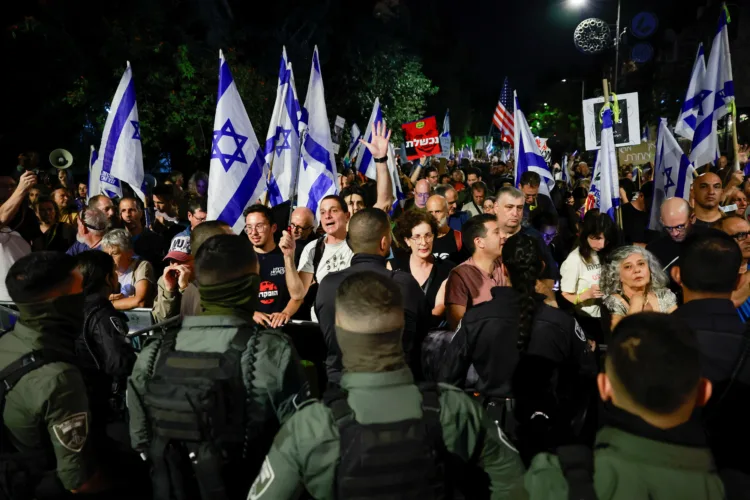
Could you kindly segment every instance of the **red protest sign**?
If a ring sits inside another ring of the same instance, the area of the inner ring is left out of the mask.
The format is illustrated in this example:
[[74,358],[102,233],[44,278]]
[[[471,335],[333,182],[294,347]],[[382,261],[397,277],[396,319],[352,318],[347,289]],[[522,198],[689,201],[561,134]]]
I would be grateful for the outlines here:
[[431,116],[414,122],[407,123],[402,125],[405,137],[406,155],[408,160],[413,160],[425,156],[433,156],[441,153],[439,134],[435,117]]

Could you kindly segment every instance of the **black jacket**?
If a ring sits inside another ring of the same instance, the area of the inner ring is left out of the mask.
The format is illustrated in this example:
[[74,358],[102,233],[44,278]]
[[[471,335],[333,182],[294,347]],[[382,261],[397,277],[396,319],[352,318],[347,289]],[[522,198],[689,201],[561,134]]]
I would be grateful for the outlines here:
[[386,258],[378,255],[368,254],[354,254],[349,268],[329,274],[322,280],[317,293],[315,304],[315,312],[328,349],[326,363],[329,382],[338,384],[343,368],[341,360],[341,352],[336,339],[335,324],[335,294],[340,284],[349,276],[365,271],[374,271],[390,277],[400,286],[404,298],[405,320],[403,343],[407,361],[416,379],[422,379],[421,367],[419,363],[419,347],[426,336],[432,312],[427,309],[424,292],[411,274],[400,271],[391,271],[386,268]]
[[518,335],[519,293],[509,287],[496,287],[492,289],[493,299],[467,311],[456,334],[447,348],[440,372],[440,381],[463,387],[469,367],[474,365],[479,377],[476,389],[483,395],[491,397],[515,397],[520,400],[524,397],[554,393],[567,385],[573,392],[581,374],[593,376],[596,372],[596,365],[582,329],[577,324],[574,318],[564,312],[543,303],[543,296],[538,296],[538,305],[527,349],[523,356],[517,347]]
[[702,374],[712,382],[713,388],[711,397],[703,413],[709,437],[709,443],[720,470],[733,469],[742,471],[746,476],[746,480],[750,480],[750,464],[745,453],[750,446],[750,429],[747,424],[747,409],[750,398],[750,355],[746,358],[743,367],[738,373],[728,393],[729,382],[738,364],[746,342],[750,342],[750,331],[742,322],[732,302],[727,299],[703,299],[688,302],[681,306],[673,313],[687,323],[696,333],[701,353],[701,362]]
[[128,332],[127,318],[123,313],[116,310],[107,298],[97,295],[90,295],[85,298],[84,315],[84,332],[76,341],[76,352],[84,368],[89,371],[94,371],[113,378],[125,378],[130,375],[136,359],[136,354],[125,336]]

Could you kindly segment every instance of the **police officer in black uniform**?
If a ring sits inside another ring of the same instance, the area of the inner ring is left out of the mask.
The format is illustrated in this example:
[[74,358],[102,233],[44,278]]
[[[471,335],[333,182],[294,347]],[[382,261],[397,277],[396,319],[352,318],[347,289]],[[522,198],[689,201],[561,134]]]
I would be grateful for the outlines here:
[[750,446],[750,433],[746,419],[747,402],[750,397],[750,336],[746,325],[742,322],[730,297],[737,283],[742,256],[736,241],[729,235],[713,228],[689,235],[684,241],[677,267],[672,268],[672,278],[682,286],[684,303],[673,313],[685,321],[696,333],[701,352],[701,367],[703,374],[713,385],[713,394],[704,414],[710,445],[727,491],[727,498],[745,498],[750,488],[750,465],[745,452]]
[[596,367],[592,351],[583,331],[572,316],[544,303],[545,297],[535,291],[544,269],[544,261],[537,242],[533,237],[519,233],[508,239],[503,248],[503,269],[512,286],[492,288],[492,300],[467,311],[459,330],[447,348],[441,367],[440,380],[464,388],[467,374],[472,363],[478,374],[476,388],[492,416],[509,436],[519,442],[521,455],[527,462],[535,453],[561,439],[567,439],[571,421],[582,403],[570,401],[575,394],[583,394],[581,376],[590,376],[592,391]]

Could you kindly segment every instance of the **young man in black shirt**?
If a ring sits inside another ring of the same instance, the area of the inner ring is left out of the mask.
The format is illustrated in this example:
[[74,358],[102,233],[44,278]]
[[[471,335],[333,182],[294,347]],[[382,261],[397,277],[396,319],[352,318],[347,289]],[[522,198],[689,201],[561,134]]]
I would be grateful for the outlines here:
[[283,254],[273,238],[276,229],[271,210],[264,205],[256,204],[247,208],[244,213],[246,224],[244,229],[257,255],[259,263],[261,280],[257,307],[255,308],[254,319],[257,324],[277,328],[285,325],[300,307],[303,301],[291,299],[286,283],[284,258]]

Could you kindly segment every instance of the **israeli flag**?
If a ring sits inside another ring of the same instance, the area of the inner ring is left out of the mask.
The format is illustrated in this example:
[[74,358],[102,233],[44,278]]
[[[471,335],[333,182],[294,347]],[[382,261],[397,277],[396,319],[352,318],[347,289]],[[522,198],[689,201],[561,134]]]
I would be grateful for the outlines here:
[[690,80],[686,95],[674,130],[675,134],[692,141],[697,122],[697,118],[698,110],[701,108],[702,100],[705,95],[701,88],[705,78],[706,68],[703,43],[699,45]]
[[654,170],[654,193],[649,225],[649,229],[656,230],[662,230],[660,219],[660,209],[663,201],[669,198],[677,197],[689,200],[693,177],[694,168],[680,146],[676,139],[669,130],[666,119],[662,117],[657,134],[657,146]]
[[642,130],[642,134],[641,141],[644,142],[648,142],[650,139],[650,135],[649,128],[648,124],[645,124]]
[[339,193],[335,182],[336,174],[330,128],[325,104],[324,89],[317,45],[313,53],[311,73],[305,104],[305,109],[307,113],[307,129],[303,140],[302,155],[302,161],[299,174],[298,206],[305,206],[309,208],[317,215],[320,201],[327,195]]
[[[371,153],[364,145],[361,149],[356,162],[356,170],[371,179],[376,179],[377,172],[375,163]],[[376,98],[373,107],[371,114],[364,136],[365,142],[371,142],[375,129],[375,125],[383,121],[382,112],[378,98]]]
[[359,145],[360,145],[359,140],[362,136],[361,132],[359,128],[355,122],[351,129],[351,139],[346,157],[350,159],[354,158],[357,154],[357,150]]
[[95,147],[92,144],[90,147],[90,155],[88,172],[87,193],[87,197],[86,202],[88,202],[90,198],[100,193],[93,191],[97,194],[92,194],[92,190],[98,189],[99,183],[98,175],[95,181],[96,186],[92,184],[93,174],[94,169],[96,162],[98,158],[98,153]]
[[506,149],[502,149],[500,153],[499,161],[505,163],[509,162],[508,161],[508,153]]
[[561,179],[567,186],[571,187],[571,182],[570,175],[568,169],[568,164],[569,158],[565,153],[562,158],[561,175]]
[[209,220],[221,220],[230,225],[237,235],[241,232],[245,223],[242,213],[246,207],[256,202],[266,188],[266,166],[264,152],[259,143],[234,81],[228,64],[220,50],[219,85],[211,153],[208,194],[207,200]]
[[489,142],[486,148],[486,152],[488,156],[488,157],[492,154],[493,148],[493,139],[495,139],[491,137]]
[[388,144],[388,159],[387,163],[392,186],[393,193],[395,200],[389,215],[392,215],[396,207],[400,205],[403,208],[406,199],[406,195],[403,191],[400,179],[399,180],[398,169],[396,162],[396,158],[395,149],[391,143]]
[[716,160],[719,152],[717,128],[717,121],[729,112],[728,106],[734,101],[734,89],[727,26],[727,12],[725,7],[720,14],[718,29],[713,42],[701,91],[703,98],[698,112],[690,159],[695,166],[700,167]]
[[446,112],[443,123],[443,130],[441,136],[444,137],[450,137],[450,124],[449,109],[447,109]]
[[528,171],[533,171],[540,175],[542,181],[540,184],[539,193],[549,197],[550,191],[554,186],[555,182],[549,167],[541,153],[518,102],[516,93],[514,91],[515,106],[514,119],[515,123],[514,140],[515,146],[518,150],[515,165],[515,186],[519,187],[521,176]]
[[286,50],[284,46],[282,53],[280,66],[276,100],[267,135],[265,146],[265,162],[270,165],[271,172],[267,187],[271,206],[276,206],[290,199],[299,161],[299,130],[301,111],[295,88],[292,67],[287,58]]
[[619,182],[613,132],[613,113],[610,107],[604,108],[602,119],[601,147],[598,152],[594,171],[594,175],[586,205],[587,210],[598,207],[600,213],[607,213],[616,222],[616,210],[620,205]]

